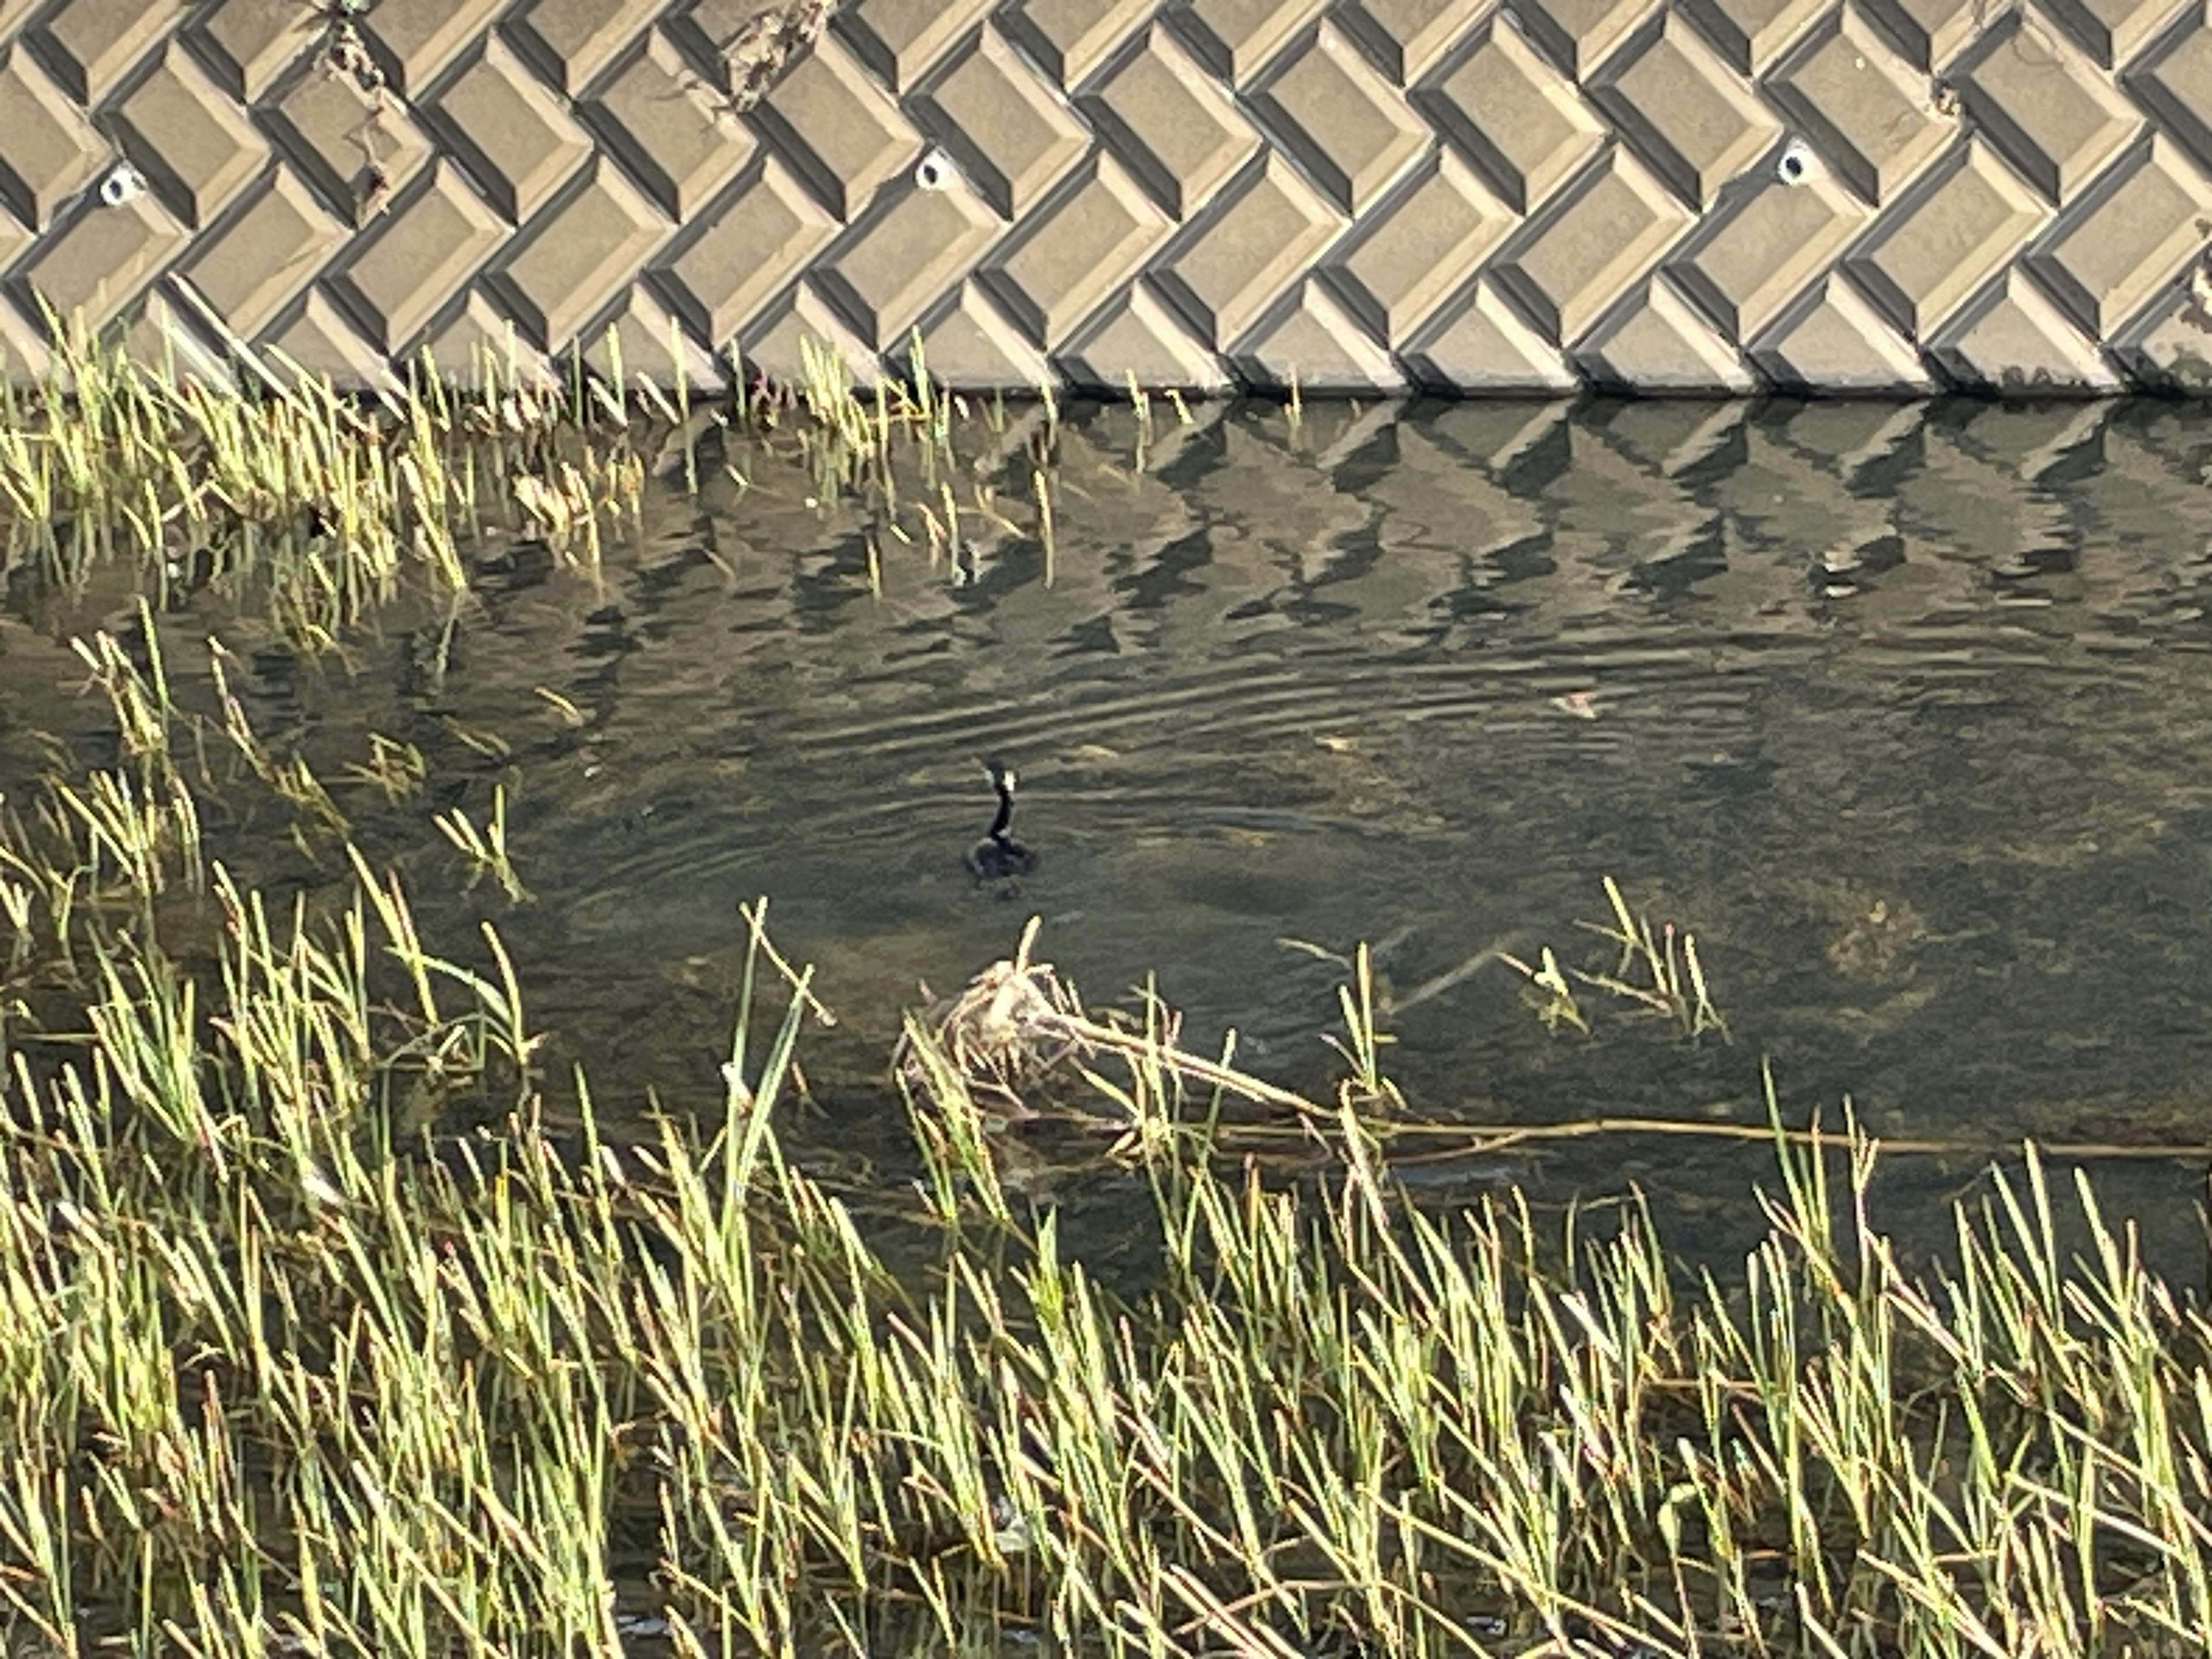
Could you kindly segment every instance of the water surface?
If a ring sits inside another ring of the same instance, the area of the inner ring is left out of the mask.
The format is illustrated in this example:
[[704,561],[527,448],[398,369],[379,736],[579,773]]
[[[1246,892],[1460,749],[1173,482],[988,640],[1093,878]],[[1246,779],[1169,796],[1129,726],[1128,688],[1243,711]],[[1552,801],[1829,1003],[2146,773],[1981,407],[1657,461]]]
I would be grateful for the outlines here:
[[[514,951],[555,1061],[586,1064],[601,1099],[711,1108],[740,951],[739,901],[767,895],[775,935],[845,1020],[811,1048],[830,1129],[896,1121],[883,1073],[900,1009],[956,988],[1041,915],[1044,953],[1099,1004],[1155,977],[1201,1045],[1233,1026],[1248,1063],[1295,1085],[1324,1085],[1338,969],[1281,941],[1376,945],[1388,994],[1405,1000],[1486,949],[1601,965],[1602,874],[1651,916],[1694,930],[1735,1042],[1696,1042],[1597,999],[1595,1037],[1548,1036],[1494,962],[1390,1016],[1390,1068],[1424,1116],[1531,1123],[1607,1114],[1755,1120],[1760,1056],[1797,1114],[1848,1095],[1883,1133],[1972,1140],[2211,1141],[2212,647],[2212,419],[2185,404],[1626,404],[1200,409],[1188,426],[1111,406],[1061,411],[1051,556],[1013,504],[993,524],[977,491],[1025,504],[1040,416],[967,443],[959,477],[915,482],[900,508],[823,498],[788,449],[708,445],[701,495],[660,488],[639,534],[586,573],[529,545],[488,559],[472,600],[447,616],[394,615],[338,660],[300,658],[208,592],[164,620],[179,641],[214,630],[251,654],[254,720],[334,767],[379,732],[416,744],[431,761],[429,796],[394,808],[346,798],[462,950],[470,916],[491,915]],[[0,786],[19,792],[43,731],[83,734],[92,716],[64,634],[122,614],[18,588],[0,638]],[[1523,1170],[1575,1190],[1636,1178],[1731,1213],[1764,1153],[1629,1140],[1565,1149]],[[481,821],[501,783],[529,905],[471,894],[428,815],[457,805]],[[995,752],[1022,772],[1018,832],[1044,859],[1016,892],[977,886],[961,865],[993,805],[977,761]],[[2119,1201],[2179,1228],[2197,1171],[2183,1161],[2100,1168]],[[310,890],[331,883],[251,817],[226,827],[233,857]],[[962,510],[957,545],[933,556],[914,507],[945,485]],[[1911,1190],[1945,1191],[1970,1165],[1929,1161]]]

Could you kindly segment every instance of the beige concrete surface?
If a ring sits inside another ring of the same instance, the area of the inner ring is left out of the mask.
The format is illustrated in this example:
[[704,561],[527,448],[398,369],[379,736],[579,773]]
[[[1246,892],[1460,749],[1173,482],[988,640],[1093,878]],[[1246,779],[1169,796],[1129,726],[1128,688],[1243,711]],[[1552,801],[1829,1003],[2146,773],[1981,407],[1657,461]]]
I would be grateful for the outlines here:
[[625,366],[662,378],[796,374],[801,338],[817,337],[862,376],[906,368],[916,337],[933,374],[963,388],[1287,387],[1314,392],[1813,390],[1911,395],[1959,386],[2022,394],[2212,390],[2212,32],[2205,0],[0,0],[0,342],[17,377],[43,367],[42,306],[75,311],[211,375],[235,374],[238,349],[282,353],[352,384],[393,375],[426,349],[457,373],[484,349],[546,369],[617,331]]

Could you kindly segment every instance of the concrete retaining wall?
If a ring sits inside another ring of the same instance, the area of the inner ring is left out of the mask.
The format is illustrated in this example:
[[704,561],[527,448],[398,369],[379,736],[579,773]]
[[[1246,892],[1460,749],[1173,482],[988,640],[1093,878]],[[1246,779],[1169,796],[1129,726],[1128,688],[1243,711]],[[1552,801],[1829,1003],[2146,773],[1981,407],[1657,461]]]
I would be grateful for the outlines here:
[[2204,0],[0,0],[0,336],[19,374],[43,363],[39,298],[217,368],[229,335],[360,383],[428,349],[453,368],[485,345],[536,362],[580,345],[604,367],[611,325],[627,368],[716,380],[732,361],[793,374],[803,335],[829,342],[863,377],[903,363],[917,329],[933,374],[961,386],[1152,386],[1534,392],[1598,383],[1663,392],[2212,389],[2212,45]]

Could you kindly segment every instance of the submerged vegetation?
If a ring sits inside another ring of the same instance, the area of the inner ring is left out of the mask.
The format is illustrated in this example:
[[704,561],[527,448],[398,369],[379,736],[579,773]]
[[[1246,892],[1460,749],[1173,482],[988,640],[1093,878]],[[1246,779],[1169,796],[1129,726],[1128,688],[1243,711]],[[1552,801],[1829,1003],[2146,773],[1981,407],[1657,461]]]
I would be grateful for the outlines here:
[[[53,769],[0,811],[0,1622],[9,1653],[986,1652],[1017,1644],[1104,1653],[2106,1656],[2212,1649],[2212,1317],[2149,1271],[2084,1182],[2055,1182],[2033,1153],[1959,1211],[1946,1264],[1905,1261],[1868,1211],[1881,1154],[1860,1128],[1785,1131],[1774,1091],[1764,1237],[1737,1275],[1686,1270],[1636,1201],[1547,1220],[1511,1190],[1441,1206],[1391,1174],[1409,1105],[1387,1067],[1391,1000],[1363,946],[1346,959],[1334,1086],[1304,1096],[1185,1045],[1171,1008],[1096,1015],[1036,954],[1036,927],[941,1009],[909,1015],[884,1086],[911,1121],[910,1167],[894,1182],[842,1188],[793,1133],[805,1028],[832,1013],[752,908],[717,1119],[658,1115],[623,1133],[581,1076],[551,1076],[499,932],[438,938],[302,758],[252,728],[216,654],[210,708],[180,706],[151,605],[129,645],[96,633],[77,652],[113,715],[112,763]],[[380,410],[301,387],[228,401],[79,346],[65,381],[7,410],[0,459],[15,556],[72,570],[127,554],[156,574],[190,550],[261,580],[289,627],[333,635],[411,567],[444,577],[462,509],[496,498],[553,531],[534,489],[568,490],[591,523],[627,507],[629,410],[579,380],[567,401],[460,402],[428,386]],[[1589,992],[1656,1015],[1684,1040],[1726,1034],[1692,938],[1639,916],[1608,880],[1607,965],[1515,961],[1547,1025],[1589,1028]],[[896,526],[886,433],[950,430],[928,385],[856,399],[827,376],[742,416],[808,447],[821,487],[865,495]],[[1045,1109],[1091,1128],[1119,1248],[1100,1255],[1011,1177],[1019,1117]],[[277,900],[234,873],[208,827],[233,793],[261,790],[341,880],[336,898]],[[488,815],[422,811],[485,894],[526,899],[496,790]],[[424,785],[422,755],[381,738],[345,781],[405,800]],[[948,477],[916,510],[956,556],[963,510]],[[1049,554],[1050,506],[1038,465],[1035,526]],[[596,396],[599,428],[561,424]]]

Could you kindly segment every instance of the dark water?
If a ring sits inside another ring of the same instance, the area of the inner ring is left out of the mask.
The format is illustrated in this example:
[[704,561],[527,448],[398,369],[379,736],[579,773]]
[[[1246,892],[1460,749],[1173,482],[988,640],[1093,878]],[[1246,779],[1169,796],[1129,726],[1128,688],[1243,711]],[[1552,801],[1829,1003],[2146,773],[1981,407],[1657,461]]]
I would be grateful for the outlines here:
[[[799,465],[733,442],[696,501],[671,489],[594,576],[526,550],[489,563],[475,600],[452,617],[390,621],[337,661],[301,659],[262,641],[248,702],[265,732],[307,739],[320,770],[362,756],[369,730],[415,742],[431,760],[430,796],[396,810],[347,796],[429,911],[453,902],[463,874],[427,817],[456,803],[480,822],[503,781],[528,906],[466,900],[511,942],[556,1063],[585,1062],[602,1101],[711,1103],[741,948],[738,901],[767,894],[774,933],[846,1022],[811,1049],[833,1131],[896,1120],[882,1077],[899,1009],[957,988],[1041,914],[1044,954],[1099,1004],[1154,975],[1200,1045],[1233,1024],[1255,1068],[1304,1086],[1326,1079],[1337,970],[1279,942],[1375,943],[1390,994],[1404,999],[1487,948],[1611,965],[1577,919],[1602,919],[1607,873],[1640,910],[1695,931],[1734,1044],[1695,1043],[1596,998],[1595,1038],[1548,1037],[1494,962],[1391,1016],[1390,1069],[1424,1116],[1528,1123],[1615,1113],[1755,1121],[1761,1055],[1795,1115],[1849,1095],[1881,1133],[1981,1141],[2212,1143],[2212,416],[2178,405],[1626,404],[1214,410],[1142,435],[1123,407],[1063,412],[1054,553],[969,511],[959,558],[933,560],[856,504],[816,507]],[[1631,1139],[1566,1147],[1516,1170],[1566,1192],[1651,1183],[1692,1213],[1736,1218],[1763,1151]],[[38,729],[85,726],[63,633],[102,620],[21,593],[0,630],[0,783],[21,780]],[[977,888],[960,864],[992,805],[976,761],[994,752],[1021,769],[1019,832],[1044,858],[1013,899]],[[2109,1201],[2194,1237],[2195,1163],[2099,1161]],[[1024,501],[1030,472],[1012,435],[957,481]],[[256,630],[210,595],[167,620],[178,643],[211,628],[250,647]],[[1930,1194],[1967,1181],[1975,1159],[1923,1159],[1897,1179]],[[538,687],[581,711],[574,729]]]

